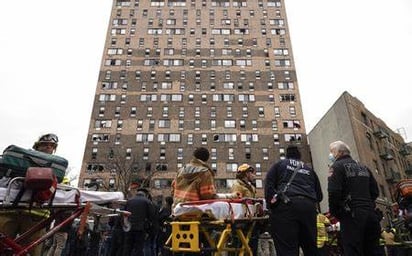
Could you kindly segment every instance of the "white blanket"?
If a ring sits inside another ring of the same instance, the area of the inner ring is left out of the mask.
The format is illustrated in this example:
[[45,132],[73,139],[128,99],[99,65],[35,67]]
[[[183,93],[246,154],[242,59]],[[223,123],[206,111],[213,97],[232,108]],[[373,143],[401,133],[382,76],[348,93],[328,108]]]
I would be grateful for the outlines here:
[[[80,190],[80,199],[79,197],[81,203],[88,202],[93,202],[101,204],[113,201],[117,201],[124,200],[124,196],[122,192],[112,192],[94,191]],[[76,196],[78,192],[76,189],[69,190],[65,190],[57,189],[55,197],[52,203],[76,203]],[[6,195],[7,189],[8,188],[0,187],[0,201],[3,201]],[[10,201],[13,201],[19,191],[18,189],[11,189],[10,194]],[[23,202],[30,200],[31,193],[30,191],[26,191],[23,196],[21,200]]]
[[246,218],[254,216],[256,207],[252,204],[235,203],[229,202],[217,201],[212,203],[191,205],[192,204],[177,204],[173,211],[173,216],[180,216],[185,214],[189,215],[192,213],[198,213],[199,211],[212,218],[221,220],[222,219],[239,219]]

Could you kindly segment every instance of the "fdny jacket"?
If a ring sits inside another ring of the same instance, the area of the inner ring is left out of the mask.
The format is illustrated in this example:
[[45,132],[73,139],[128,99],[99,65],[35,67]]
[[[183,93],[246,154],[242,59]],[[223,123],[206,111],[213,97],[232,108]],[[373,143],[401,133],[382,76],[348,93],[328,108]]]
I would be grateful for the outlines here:
[[210,167],[204,162],[198,159],[194,158],[187,164],[179,169],[178,173],[172,185],[172,193],[174,198],[173,202],[174,206],[179,203],[189,201],[194,201],[201,200],[212,199],[216,197],[216,189],[214,183],[214,174]]
[[240,179],[236,179],[233,184],[231,190],[232,192],[236,192],[240,193],[240,196],[244,198],[255,198],[256,194],[256,189],[254,185],[247,181]]
[[329,206],[331,214],[338,217],[344,212],[344,201],[350,198],[350,207],[355,208],[374,209],[375,205],[374,201],[375,201],[379,194],[377,183],[370,170],[366,167],[353,160],[350,155],[346,155],[337,159],[331,167],[331,176],[329,177],[328,184]]
[[289,197],[292,198],[296,196],[302,196],[312,200],[315,202],[319,202],[322,200],[323,196],[321,189],[319,180],[317,174],[312,169],[305,165],[301,161],[293,159],[286,159],[276,162],[268,171],[265,182],[265,200],[270,207],[270,202],[274,195],[281,191],[288,182],[295,168],[301,163],[301,168],[299,168],[290,186],[285,194]]

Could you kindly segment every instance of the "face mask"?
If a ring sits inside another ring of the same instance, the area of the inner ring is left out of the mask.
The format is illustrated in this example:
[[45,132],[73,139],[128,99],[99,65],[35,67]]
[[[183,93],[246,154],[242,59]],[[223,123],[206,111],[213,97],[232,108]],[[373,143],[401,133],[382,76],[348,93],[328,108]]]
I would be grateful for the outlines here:
[[332,153],[330,153],[328,157],[329,160],[332,164],[336,159]]

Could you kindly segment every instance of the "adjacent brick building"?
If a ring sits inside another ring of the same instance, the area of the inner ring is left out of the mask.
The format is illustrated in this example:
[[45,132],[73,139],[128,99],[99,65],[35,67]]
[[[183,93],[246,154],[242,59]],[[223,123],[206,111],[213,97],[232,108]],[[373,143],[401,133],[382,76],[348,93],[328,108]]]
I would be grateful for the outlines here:
[[380,198],[388,200],[393,202],[395,185],[402,179],[407,178],[412,174],[411,161],[412,148],[404,140],[402,136],[387,126],[383,120],[376,116],[367,109],[362,102],[345,91],[308,134],[314,168],[317,172],[321,182],[325,197],[321,204],[322,211],[328,210],[327,185],[329,144],[334,141],[341,140],[347,143],[351,149],[351,154],[354,159],[359,161],[369,167],[372,171],[378,183],[380,192]]

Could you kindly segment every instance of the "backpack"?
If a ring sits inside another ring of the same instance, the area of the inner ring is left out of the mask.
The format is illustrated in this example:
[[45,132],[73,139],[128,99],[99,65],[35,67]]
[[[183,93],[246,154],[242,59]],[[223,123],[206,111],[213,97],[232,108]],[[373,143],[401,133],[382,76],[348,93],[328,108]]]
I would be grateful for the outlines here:
[[42,152],[30,149],[26,149],[13,145],[9,145],[3,152],[3,154],[0,158],[0,177],[24,177],[29,167],[48,167],[52,169],[57,178],[58,182],[62,182],[66,170],[68,166],[68,162],[65,158],[55,155],[49,154]]

